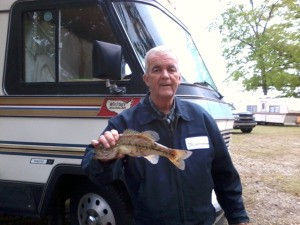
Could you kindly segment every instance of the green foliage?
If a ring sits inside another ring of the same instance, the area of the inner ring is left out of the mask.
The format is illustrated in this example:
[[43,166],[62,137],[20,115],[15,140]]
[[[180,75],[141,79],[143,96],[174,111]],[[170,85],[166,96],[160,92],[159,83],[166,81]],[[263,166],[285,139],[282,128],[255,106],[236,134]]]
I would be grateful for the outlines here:
[[289,96],[300,96],[300,24],[300,6],[297,0],[268,0],[258,1],[257,5],[251,0],[239,5],[230,5],[226,11],[221,16],[221,21],[218,22],[218,27],[224,38],[222,39],[223,49],[223,55],[227,61],[227,71],[230,77],[226,80],[241,80],[246,90],[256,90],[261,87],[265,96],[271,89],[282,91],[283,94]]

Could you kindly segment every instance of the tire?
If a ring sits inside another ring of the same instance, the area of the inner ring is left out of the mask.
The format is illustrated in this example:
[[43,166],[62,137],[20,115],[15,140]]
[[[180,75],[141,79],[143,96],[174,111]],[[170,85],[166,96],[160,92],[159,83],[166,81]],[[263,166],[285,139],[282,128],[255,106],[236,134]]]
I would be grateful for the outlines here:
[[98,187],[97,186],[87,189],[89,190],[79,188],[74,192],[70,199],[70,215],[71,225],[133,225],[132,207],[129,200],[128,194],[124,192],[124,186],[123,188],[117,185],[108,185],[110,186]]
[[226,223],[225,224],[226,220],[225,215],[223,210],[221,210],[217,212],[216,215],[216,219],[213,225],[225,225]]
[[240,130],[244,133],[251,133],[253,129],[254,128],[244,128]]

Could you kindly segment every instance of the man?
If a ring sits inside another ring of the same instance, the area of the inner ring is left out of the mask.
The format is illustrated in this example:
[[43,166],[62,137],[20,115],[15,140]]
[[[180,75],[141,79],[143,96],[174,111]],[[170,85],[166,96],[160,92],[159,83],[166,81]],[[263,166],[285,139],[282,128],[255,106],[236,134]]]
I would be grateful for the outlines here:
[[[92,146],[96,147],[102,145],[106,148],[116,145],[120,133],[127,129],[132,129],[140,132],[148,130],[152,130],[158,133],[160,137],[159,143],[171,148],[192,150],[192,155],[185,162],[185,170],[180,170],[171,163],[164,157],[160,157],[158,164],[153,165],[142,157],[134,157],[119,155],[115,159],[107,161],[93,160],[93,149],[88,147],[82,163],[83,170],[95,183],[99,174],[104,174],[112,180],[116,179],[115,175],[120,174],[122,169],[130,193],[135,212],[135,225],[212,225],[215,220],[215,210],[211,202],[211,194],[213,189],[215,190],[218,200],[224,211],[229,224],[247,224],[249,220],[243,204],[241,182],[238,174],[232,163],[231,159],[223,139],[213,118],[203,109],[199,105],[176,98],[175,94],[181,80],[181,76],[178,66],[178,58],[172,50],[163,46],[152,48],[145,56],[145,73],[143,77],[144,81],[149,88],[149,93],[144,100],[134,107],[123,112],[110,120],[107,127],[99,139],[92,141]],[[120,173],[115,173],[118,167]]]

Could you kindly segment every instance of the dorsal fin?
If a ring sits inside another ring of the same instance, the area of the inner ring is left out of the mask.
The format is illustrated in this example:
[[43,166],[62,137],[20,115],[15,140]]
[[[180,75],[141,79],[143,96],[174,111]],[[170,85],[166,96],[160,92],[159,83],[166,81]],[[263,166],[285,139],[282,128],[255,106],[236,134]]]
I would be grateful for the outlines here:
[[126,129],[125,131],[124,129],[123,135],[141,135],[145,137],[146,138],[150,139],[154,141],[158,141],[159,140],[159,136],[157,132],[153,131],[146,131],[140,132],[130,129]]
[[124,136],[125,135],[129,135],[140,134],[140,132],[130,129],[127,129],[123,131]]
[[148,130],[150,131],[145,131],[141,133],[143,135],[148,137],[154,141],[158,141],[160,138],[158,133],[154,131]]

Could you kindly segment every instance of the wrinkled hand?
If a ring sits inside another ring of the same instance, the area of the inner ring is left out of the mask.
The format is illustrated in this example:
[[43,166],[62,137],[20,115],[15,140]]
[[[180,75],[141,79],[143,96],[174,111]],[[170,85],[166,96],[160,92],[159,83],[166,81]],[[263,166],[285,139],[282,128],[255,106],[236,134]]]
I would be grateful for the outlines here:
[[[103,132],[105,133],[99,136],[98,140],[92,140],[91,143],[94,147],[95,148],[99,147],[101,144],[104,148],[108,149],[116,144],[119,139],[120,135],[117,130],[113,129],[114,130]],[[122,158],[125,156],[122,154],[117,154],[116,158]],[[109,160],[104,160],[104,159],[100,161],[111,161]]]
[[118,140],[120,135],[119,135],[118,131],[113,129],[114,130],[104,132],[104,134],[100,135],[98,139],[99,140],[92,140],[91,143],[95,148],[100,147],[98,146],[102,145],[106,148],[109,148],[115,145]]

